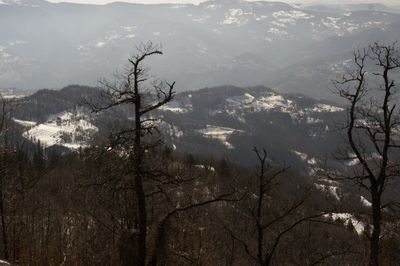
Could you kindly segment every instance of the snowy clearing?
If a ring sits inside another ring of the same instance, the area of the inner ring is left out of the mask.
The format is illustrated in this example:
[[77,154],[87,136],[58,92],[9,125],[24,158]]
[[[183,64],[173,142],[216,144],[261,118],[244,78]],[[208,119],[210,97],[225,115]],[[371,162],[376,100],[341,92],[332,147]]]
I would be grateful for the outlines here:
[[240,130],[235,129],[231,128],[214,126],[210,125],[206,125],[206,128],[204,129],[197,130],[197,132],[206,137],[209,138],[215,139],[221,141],[224,145],[230,149],[232,149],[235,147],[231,144],[227,140],[228,137],[235,132],[240,132]]
[[[72,149],[76,149],[88,146],[87,142],[88,142],[90,138],[98,129],[88,121],[86,117],[73,114],[69,112],[64,112],[50,118],[47,122],[37,125],[35,125],[23,134],[24,137],[35,142],[39,141],[46,147],[50,147],[56,145],[60,145]],[[36,122],[18,120],[25,125],[32,125]]]

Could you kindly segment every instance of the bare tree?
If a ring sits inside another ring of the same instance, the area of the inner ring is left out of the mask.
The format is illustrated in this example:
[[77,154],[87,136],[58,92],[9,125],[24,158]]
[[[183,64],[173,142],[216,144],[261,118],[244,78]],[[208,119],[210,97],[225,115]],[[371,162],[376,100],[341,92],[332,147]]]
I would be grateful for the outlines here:
[[9,108],[6,100],[0,93],[0,142],[1,140],[0,147],[0,153],[1,151],[0,157],[1,161],[0,170],[0,211],[1,221],[2,237],[3,255],[6,260],[9,258],[7,228],[5,218],[5,194],[4,196],[5,179],[7,172],[6,158],[7,148],[7,132]]
[[272,265],[272,261],[277,249],[283,238],[298,226],[304,222],[319,218],[328,213],[326,212],[320,212],[308,215],[300,214],[299,216],[299,211],[305,204],[307,193],[304,194],[305,196],[296,201],[291,203],[289,207],[279,213],[272,215],[269,213],[268,200],[271,200],[271,190],[276,187],[278,178],[289,169],[283,168],[274,170],[268,162],[267,154],[265,150],[260,151],[255,148],[254,150],[257,156],[259,169],[257,175],[256,189],[248,193],[250,198],[255,200],[250,200],[251,204],[248,217],[250,224],[254,224],[255,237],[247,239],[243,236],[242,237],[234,230],[225,225],[225,228],[233,239],[242,245],[246,253],[257,265],[264,266]]
[[146,201],[146,197],[144,187],[144,181],[146,174],[144,167],[144,155],[146,148],[143,139],[147,133],[151,133],[155,128],[155,119],[150,117],[150,113],[173,99],[175,81],[174,83],[168,83],[152,80],[143,64],[150,57],[154,55],[162,55],[161,49],[150,42],[137,47],[137,53],[131,57],[125,74],[121,79],[115,82],[102,82],[106,89],[104,93],[105,99],[110,101],[103,106],[89,104],[96,113],[116,106],[127,105],[132,106],[134,113],[133,123],[132,127],[114,134],[113,145],[123,144],[129,147],[134,146],[128,151],[131,159],[134,179],[133,185],[136,197],[138,234],[137,239],[137,252],[136,265],[145,265],[146,261],[147,218]]
[[372,228],[372,233],[370,237],[370,265],[379,265],[379,259],[382,217],[382,209],[388,206],[389,202],[382,202],[384,192],[392,179],[400,176],[399,154],[395,152],[400,146],[400,113],[397,104],[399,100],[396,96],[396,83],[392,76],[400,67],[399,51],[396,43],[389,45],[383,45],[375,43],[362,50],[356,50],[353,55],[355,70],[344,75],[335,84],[340,96],[347,100],[349,104],[346,131],[348,147],[344,152],[345,158],[357,161],[357,165],[353,166],[350,173],[336,174],[332,177],[336,179],[354,181],[368,192],[371,198]]

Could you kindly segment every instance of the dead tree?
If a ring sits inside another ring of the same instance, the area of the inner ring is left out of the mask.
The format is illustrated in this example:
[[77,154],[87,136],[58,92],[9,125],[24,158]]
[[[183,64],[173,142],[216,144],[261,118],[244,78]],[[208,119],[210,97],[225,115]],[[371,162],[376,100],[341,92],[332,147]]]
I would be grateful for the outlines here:
[[358,161],[356,165],[352,167],[351,173],[335,174],[334,179],[354,181],[369,193],[371,200],[372,232],[370,239],[370,260],[369,265],[379,266],[379,259],[382,218],[381,210],[389,205],[382,202],[383,195],[391,179],[399,177],[400,166],[398,162],[398,152],[396,155],[396,149],[400,148],[400,113],[397,104],[395,80],[392,78],[393,72],[400,68],[400,58],[396,43],[389,45],[383,45],[375,43],[366,49],[354,51],[353,58],[355,69],[346,74],[339,80],[334,83],[341,97],[348,101],[349,107],[347,111],[348,119],[346,126],[346,137],[349,145],[344,152],[345,158]]
[[143,139],[147,134],[152,132],[155,128],[155,120],[149,116],[151,112],[157,109],[172,100],[174,93],[174,88],[175,82],[168,83],[152,80],[148,74],[146,69],[143,65],[148,58],[154,55],[162,55],[161,49],[150,42],[137,48],[137,53],[128,59],[129,63],[126,72],[122,78],[115,82],[102,82],[106,89],[104,92],[105,99],[109,101],[105,106],[99,106],[96,104],[89,104],[95,112],[103,111],[118,106],[125,105],[132,106],[134,114],[133,124],[131,128],[116,133],[113,137],[113,144],[118,144],[122,143],[127,147],[134,147],[128,151],[132,163],[133,177],[133,185],[136,197],[137,215],[137,229],[138,233],[136,246],[137,248],[137,256],[135,265],[143,266],[146,264],[147,250],[146,246],[147,232],[147,221],[146,198],[144,187],[144,181],[146,173],[144,166],[144,155],[146,148]]
[[0,210],[1,222],[2,236],[3,256],[7,261],[9,257],[8,246],[8,242],[7,229],[5,217],[6,213],[5,212],[5,196],[4,194],[5,180],[7,172],[6,158],[7,148],[7,127],[9,110],[7,101],[3,97],[0,93],[0,153],[1,151],[0,157],[1,161],[0,170]]

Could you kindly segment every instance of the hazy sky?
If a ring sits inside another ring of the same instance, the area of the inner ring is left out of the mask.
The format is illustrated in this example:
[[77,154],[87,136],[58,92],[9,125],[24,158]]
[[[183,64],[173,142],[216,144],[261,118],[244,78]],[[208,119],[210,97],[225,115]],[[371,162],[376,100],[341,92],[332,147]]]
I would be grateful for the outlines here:
[[[143,3],[147,4],[166,3],[190,3],[197,4],[205,0],[48,0],[51,2],[70,2],[81,3],[100,4],[104,4],[119,1],[124,2]],[[376,3],[381,3],[391,5],[400,4],[400,0],[274,0],[277,1],[292,3],[321,3],[319,4],[328,3],[371,3],[371,2]]]

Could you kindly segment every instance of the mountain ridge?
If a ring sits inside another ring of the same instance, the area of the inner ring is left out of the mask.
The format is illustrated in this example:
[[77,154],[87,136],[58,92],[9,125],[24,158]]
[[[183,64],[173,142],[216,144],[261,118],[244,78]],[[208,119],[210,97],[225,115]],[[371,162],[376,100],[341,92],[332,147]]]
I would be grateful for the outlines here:
[[[60,88],[73,82],[94,86],[101,77],[110,78],[117,68],[121,70],[137,44],[143,41],[150,40],[163,45],[164,55],[149,62],[149,66],[156,76],[177,81],[177,90],[181,91],[216,86],[229,83],[239,86],[272,84],[275,69],[282,69],[282,73],[294,64],[300,64],[319,59],[321,55],[315,51],[336,40],[344,40],[365,32],[365,42],[374,41],[374,36],[380,36],[385,39],[393,36],[392,31],[400,20],[399,14],[376,11],[339,11],[333,14],[322,11],[310,11],[279,2],[216,2],[209,1],[196,5],[152,5],[121,3],[97,6],[64,3],[60,4],[47,3],[39,7],[0,5],[0,87],[18,87],[23,89],[48,87],[53,88]],[[338,47],[329,50],[336,51],[340,54],[351,52],[354,44],[350,41],[338,41]],[[297,90],[291,86],[288,91],[312,94],[305,90]],[[28,48],[36,53],[27,53]],[[315,91],[319,88],[310,88]]]

